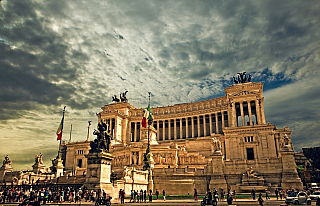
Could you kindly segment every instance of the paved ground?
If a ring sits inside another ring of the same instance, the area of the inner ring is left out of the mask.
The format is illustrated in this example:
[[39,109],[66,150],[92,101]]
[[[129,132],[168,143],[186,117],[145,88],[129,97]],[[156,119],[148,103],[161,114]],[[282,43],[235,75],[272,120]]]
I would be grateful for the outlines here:
[[[183,199],[181,200],[169,200],[165,201],[161,200],[153,200],[153,202],[149,203],[150,202],[144,203],[131,203],[127,200],[126,199],[125,204],[120,204],[120,200],[112,200],[112,205],[121,206],[139,206],[137,205],[144,206],[158,206],[162,205],[167,206],[175,205],[180,206],[200,206],[200,204],[201,200],[196,201],[189,199]],[[233,205],[241,206],[250,205],[254,206],[258,206],[260,204],[256,201],[258,200],[246,199],[240,199],[233,201]],[[266,206],[279,206],[285,204],[285,200],[276,200],[275,198],[270,200],[265,200],[263,205]],[[75,205],[88,206],[94,206],[94,203],[90,203],[82,202],[81,204],[77,203],[78,204],[72,203],[50,203],[45,205],[56,206],[60,206],[64,205],[71,206]],[[227,202],[225,201],[219,201],[217,206],[227,206]],[[13,204],[7,203],[5,204],[0,204],[0,205],[11,206],[16,206],[19,204],[15,203]],[[312,205],[315,205],[315,202],[312,202]]]
[[[188,199],[184,199],[182,200],[169,200],[165,201],[161,200],[154,200],[153,202],[149,203],[150,202],[144,203],[131,203],[126,201],[125,204],[119,204],[121,203],[117,200],[113,200],[111,205],[124,206],[139,206],[137,205],[144,206],[156,206],[165,205],[169,206],[173,205],[182,206],[200,206],[200,204],[201,200],[196,201]],[[233,205],[239,205],[243,206],[248,205],[257,206],[260,204],[256,201],[258,200],[246,199],[239,199],[235,201],[233,201]],[[279,199],[278,202],[275,198],[270,200],[264,201],[264,206],[279,206],[285,204],[284,200],[280,201]],[[46,205],[55,206],[59,206],[66,205],[71,206],[75,205],[88,206],[94,206],[94,203],[90,203],[82,202],[81,204],[77,203],[78,204],[72,203],[59,203],[61,204],[53,203],[48,204]],[[227,205],[226,201],[219,201],[217,206],[227,206]],[[0,204],[0,205],[11,206],[17,206],[18,204],[17,203],[13,204],[8,203],[4,204]],[[312,202],[312,205],[315,205],[315,202]]]

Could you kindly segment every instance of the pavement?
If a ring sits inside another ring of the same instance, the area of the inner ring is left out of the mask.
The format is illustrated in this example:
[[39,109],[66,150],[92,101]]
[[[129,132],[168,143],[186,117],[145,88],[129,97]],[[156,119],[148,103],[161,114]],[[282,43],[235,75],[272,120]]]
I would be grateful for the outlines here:
[[[151,202],[147,201],[146,203],[130,203],[130,199],[125,199],[125,204],[120,204],[120,200],[118,199],[114,199],[111,201],[112,205],[123,206],[130,206],[141,205],[145,206],[150,205],[148,206],[168,205],[189,206],[200,206],[202,199],[196,200],[198,201],[191,199],[177,199],[171,200],[171,199],[164,201],[163,199],[159,200],[154,200]],[[233,201],[233,205],[259,205],[258,201],[251,198],[252,199],[237,199]],[[71,205],[92,206],[95,204],[92,202],[83,202],[83,201],[80,203],[71,203],[67,202],[61,203],[47,203],[46,205],[54,206],[67,205],[71,206]],[[271,198],[270,200],[266,200],[264,201],[264,205],[278,205],[276,206],[284,205],[285,201],[283,200],[278,200],[275,198]],[[218,206],[222,206],[227,205],[226,199],[218,202]],[[11,206],[16,206],[19,204],[17,203],[6,203],[4,204],[0,204],[0,205]],[[315,205],[315,203],[312,204]]]
[[[171,199],[164,201],[163,199],[159,200],[154,200],[151,202],[147,201],[146,203],[130,203],[129,199],[125,199],[125,204],[120,204],[120,200],[116,199],[111,200],[112,204],[112,205],[123,206],[133,206],[137,205],[144,206],[154,206],[163,205],[192,206],[200,206],[202,199],[196,200],[198,201],[191,199],[177,199],[171,200]],[[247,205],[256,205],[258,206],[259,204],[257,200],[249,199],[241,198],[243,199],[238,199],[234,200],[232,205],[244,206]],[[72,206],[70,205],[89,206],[93,206],[94,204],[93,202],[89,202],[73,203],[65,202],[63,203],[47,203],[46,205],[54,206],[67,205]],[[277,200],[276,198],[272,198],[269,200],[264,200],[264,206],[269,206],[277,205],[275,206],[285,205],[285,200]],[[226,200],[223,200],[218,202],[218,206],[227,206],[227,204]],[[11,206],[16,206],[19,204],[17,203],[6,203],[4,204],[0,204],[0,205]],[[312,202],[312,205],[315,205],[315,202]]]

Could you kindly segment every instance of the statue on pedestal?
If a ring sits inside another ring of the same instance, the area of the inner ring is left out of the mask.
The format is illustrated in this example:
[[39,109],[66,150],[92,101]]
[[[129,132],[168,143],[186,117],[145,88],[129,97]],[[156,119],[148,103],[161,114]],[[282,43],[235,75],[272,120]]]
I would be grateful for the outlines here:
[[220,141],[216,139],[218,138],[214,137],[212,140],[213,152],[220,152],[221,154],[221,150],[222,146]]
[[3,162],[3,166],[10,165],[10,167],[12,162],[8,155],[7,156],[6,154],[5,159]]
[[281,139],[280,137],[280,148],[287,149],[292,149],[292,146],[289,138],[286,133]]
[[43,165],[42,156],[44,155],[41,153],[35,156],[35,165]]
[[99,130],[94,130],[93,134],[96,135],[97,135],[97,137],[94,141],[90,143],[90,146],[91,148],[89,152],[91,153],[105,151],[109,152],[109,148],[111,140],[111,130],[109,130],[109,124],[106,124],[101,117],[101,113],[100,115],[100,121],[98,124],[97,129]]

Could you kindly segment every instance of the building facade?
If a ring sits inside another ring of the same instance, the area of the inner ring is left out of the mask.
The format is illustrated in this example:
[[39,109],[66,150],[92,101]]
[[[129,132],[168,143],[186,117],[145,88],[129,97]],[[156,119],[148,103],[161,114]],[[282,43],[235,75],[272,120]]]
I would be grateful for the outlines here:
[[[263,84],[258,82],[247,82],[232,85],[225,89],[225,96],[198,102],[179,104],[171,106],[151,108],[154,118],[153,124],[149,128],[143,128],[141,122],[143,115],[143,109],[136,108],[127,102],[116,102],[102,107],[102,111],[98,115],[99,121],[103,120],[109,124],[112,133],[111,148],[110,152],[114,157],[112,164],[113,173],[117,175],[117,180],[121,182],[125,179],[125,168],[133,168],[137,170],[142,170],[144,164],[143,157],[147,147],[149,132],[150,146],[154,161],[153,172],[153,189],[166,190],[168,194],[183,194],[192,193],[195,188],[204,193],[208,188],[225,189],[231,189],[240,192],[247,192],[254,188],[261,190],[267,189],[272,190],[278,187],[285,189],[302,189],[302,183],[297,174],[293,148],[291,141],[291,132],[288,127],[278,129],[270,123],[266,123],[264,109]],[[89,141],[65,144],[64,164],[66,170],[75,170],[83,172],[86,168],[86,160],[84,155],[88,153],[90,146]],[[133,188],[124,184],[120,187],[128,191]]]

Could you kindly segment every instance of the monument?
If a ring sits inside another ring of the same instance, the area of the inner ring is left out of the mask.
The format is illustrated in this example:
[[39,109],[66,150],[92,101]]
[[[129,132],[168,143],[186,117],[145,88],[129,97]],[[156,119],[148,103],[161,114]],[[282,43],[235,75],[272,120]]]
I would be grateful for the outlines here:
[[12,163],[11,158],[10,160],[9,155],[6,155],[5,157],[5,161],[4,159],[3,164],[0,169],[0,180],[1,184],[3,182],[5,182],[5,174],[8,172],[12,172],[13,170],[11,163]]
[[31,167],[33,167],[33,171],[35,174],[39,174],[44,172],[46,169],[46,167],[43,162],[42,158],[43,154],[41,153],[39,153],[39,154],[35,156],[35,162],[33,166]]
[[111,136],[109,125],[104,122],[100,115],[98,115],[99,119],[97,130],[95,130],[93,134],[97,136],[97,137],[94,141],[90,142],[90,148],[89,153],[84,156],[87,158],[87,169],[86,180],[84,184],[85,187],[90,190],[103,190],[109,194],[113,193],[113,188],[110,180],[111,170],[111,161],[113,160],[113,156],[109,153]]
[[[83,162],[83,170],[87,170],[87,184],[100,186],[102,182],[109,183],[109,175],[105,179],[98,175],[99,170],[110,170],[112,162],[112,169],[117,177],[115,184],[120,190],[119,183],[123,182],[121,189],[125,189],[126,193],[136,189],[147,188],[145,177],[150,164],[152,169],[150,175],[152,181],[148,181],[149,188],[164,190],[169,194],[182,194],[193,193],[195,187],[199,193],[205,193],[209,188],[237,190],[235,192],[248,192],[248,188],[257,187],[266,188],[272,192],[279,187],[286,189],[302,189],[303,185],[297,174],[293,148],[291,141],[291,132],[288,127],[279,128],[271,123],[266,122],[264,106],[263,87],[262,82],[252,82],[252,76],[246,72],[240,72],[237,77],[230,81],[231,85],[225,88],[225,96],[196,102],[184,103],[167,106],[152,107],[153,115],[153,122],[145,129],[141,121],[145,113],[143,108],[136,108],[127,101],[126,92],[120,94],[120,99],[114,95],[112,103],[103,106],[98,114],[99,126],[95,132],[97,139],[90,143],[86,141],[66,144],[66,161],[65,170],[70,171],[77,167],[79,161]],[[123,175],[125,168],[132,168],[134,181]],[[111,165],[102,169],[101,161]],[[147,149],[153,154],[148,155]],[[83,157],[87,153],[87,160]],[[139,184],[135,184],[140,180]]]

